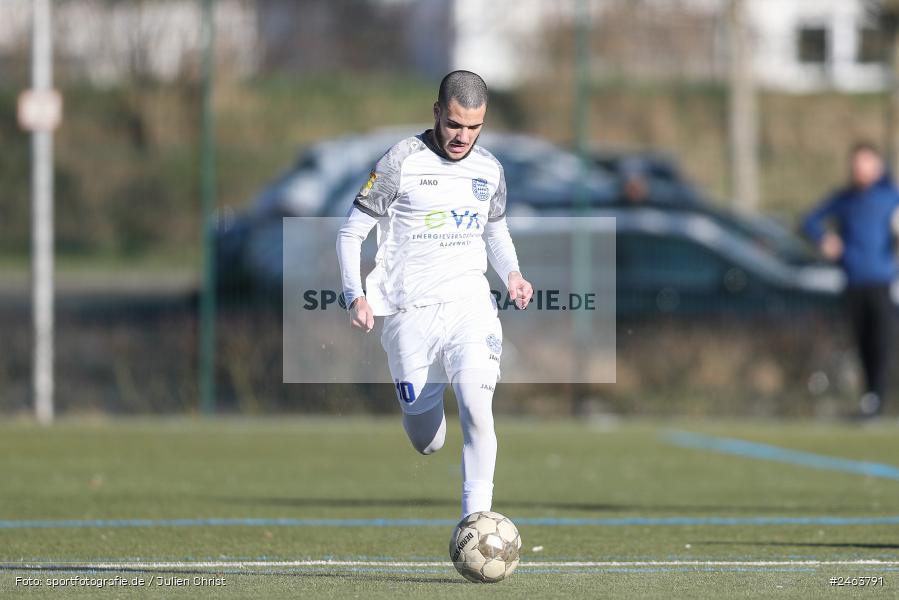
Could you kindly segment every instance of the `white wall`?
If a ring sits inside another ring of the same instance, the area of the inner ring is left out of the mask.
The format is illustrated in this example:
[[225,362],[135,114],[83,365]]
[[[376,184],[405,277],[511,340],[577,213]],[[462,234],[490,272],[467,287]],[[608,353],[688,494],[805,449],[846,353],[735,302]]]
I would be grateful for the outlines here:
[[[757,76],[761,84],[770,87],[800,92],[828,88],[850,91],[878,90],[884,88],[886,71],[882,65],[857,63],[858,32],[865,19],[863,3],[859,0],[751,0],[748,4],[754,37],[755,63]],[[826,27],[829,32],[829,64],[823,68],[799,62],[797,53],[799,28],[804,25]]]
[[[450,61],[451,68],[471,70],[481,75],[491,88],[502,89],[511,87],[525,80],[542,66],[535,63],[539,56],[540,32],[556,9],[555,2],[547,0],[455,0],[453,20],[455,29]],[[564,5],[571,0],[562,0],[559,4]]]

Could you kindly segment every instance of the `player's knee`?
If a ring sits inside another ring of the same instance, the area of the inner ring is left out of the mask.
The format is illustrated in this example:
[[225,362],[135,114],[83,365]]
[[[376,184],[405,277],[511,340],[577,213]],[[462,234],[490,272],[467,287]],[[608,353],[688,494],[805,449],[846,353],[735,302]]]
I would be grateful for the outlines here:
[[424,455],[432,454],[444,446],[446,432],[446,420],[441,408],[421,415],[411,416],[407,414],[404,418],[404,425],[409,439],[413,447],[420,453]]
[[434,453],[441,449],[445,442],[445,431],[438,431],[434,438],[427,444],[416,443],[413,439],[413,445],[418,452],[423,455],[429,455]]

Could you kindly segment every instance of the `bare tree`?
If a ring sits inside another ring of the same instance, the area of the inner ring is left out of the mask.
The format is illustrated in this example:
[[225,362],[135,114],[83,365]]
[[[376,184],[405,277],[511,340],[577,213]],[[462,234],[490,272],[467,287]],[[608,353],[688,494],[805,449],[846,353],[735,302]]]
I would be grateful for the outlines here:
[[756,93],[753,73],[751,44],[746,15],[746,0],[730,0],[729,13],[730,67],[729,117],[730,129],[732,193],[736,208],[746,212],[758,211],[759,199],[758,137],[758,113]]

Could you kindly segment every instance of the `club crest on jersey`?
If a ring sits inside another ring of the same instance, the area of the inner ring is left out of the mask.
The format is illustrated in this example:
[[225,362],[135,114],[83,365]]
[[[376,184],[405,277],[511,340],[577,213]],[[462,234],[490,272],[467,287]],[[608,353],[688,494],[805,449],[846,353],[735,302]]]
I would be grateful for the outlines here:
[[480,178],[472,179],[472,190],[473,194],[477,199],[481,201],[485,201],[489,199],[489,192],[487,183],[486,179]]
[[502,351],[502,342],[497,336],[493,334],[489,334],[486,339],[486,344],[488,348],[492,353],[496,354],[500,354]]
[[367,197],[371,190],[378,176],[374,170],[372,170],[369,175],[367,182],[363,185],[358,194],[363,197]]

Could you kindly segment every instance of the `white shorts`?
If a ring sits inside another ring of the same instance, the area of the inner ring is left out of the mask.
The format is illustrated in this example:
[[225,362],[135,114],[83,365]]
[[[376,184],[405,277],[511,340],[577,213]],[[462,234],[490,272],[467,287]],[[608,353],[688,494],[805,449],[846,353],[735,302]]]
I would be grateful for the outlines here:
[[454,381],[460,371],[468,369],[495,370],[498,378],[502,345],[502,331],[494,297],[490,294],[474,299],[461,299],[449,302],[404,310],[385,317],[381,343],[387,354],[389,368],[401,407],[406,414],[420,414],[429,410],[442,401],[443,391],[448,383]]

